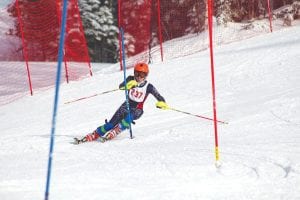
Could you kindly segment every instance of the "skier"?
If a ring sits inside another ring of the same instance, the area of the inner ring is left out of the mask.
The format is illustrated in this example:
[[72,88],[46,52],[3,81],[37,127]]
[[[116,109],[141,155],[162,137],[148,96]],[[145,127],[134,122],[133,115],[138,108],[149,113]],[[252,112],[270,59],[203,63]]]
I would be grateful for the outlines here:
[[[136,120],[142,116],[143,112],[143,105],[147,98],[150,93],[159,101],[156,103],[156,107],[163,109],[167,109],[169,108],[164,99],[156,89],[153,85],[146,80],[149,73],[149,69],[147,63],[137,63],[134,68],[134,76],[130,75],[126,79],[129,101],[130,114],[129,116],[126,101],[121,105],[109,121],[105,120],[105,124],[99,127],[92,133],[87,135],[81,139],[74,138],[76,144],[98,140],[101,142],[104,142],[113,138],[117,135],[124,130],[129,128],[130,123],[134,123],[133,119]],[[125,81],[119,85],[119,90],[125,90]]]

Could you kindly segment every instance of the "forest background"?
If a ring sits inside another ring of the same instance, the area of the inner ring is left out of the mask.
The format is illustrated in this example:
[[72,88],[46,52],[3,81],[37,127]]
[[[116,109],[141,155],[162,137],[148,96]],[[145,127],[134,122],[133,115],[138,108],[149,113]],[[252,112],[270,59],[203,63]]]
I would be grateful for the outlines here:
[[[113,63],[117,63],[119,58],[118,51],[119,46],[118,39],[118,1],[100,0],[78,0],[79,7],[90,56],[92,62]],[[199,33],[205,30],[206,22],[206,0],[161,0],[161,19],[163,22],[162,27],[163,31],[168,30],[171,32],[175,29],[184,29],[175,31],[185,35]],[[226,25],[227,22],[248,22],[253,20],[267,17],[268,9],[267,0],[214,0],[214,14],[219,25]],[[270,5],[272,11],[283,6],[296,2],[298,0],[270,0]],[[8,9],[10,16],[17,18],[15,2],[12,2]],[[126,3],[131,5],[130,8],[133,9],[145,1],[126,0]],[[164,32],[164,42],[184,35],[174,35]],[[10,31],[9,34],[21,37],[16,19],[15,28]],[[157,27],[151,26],[150,32],[152,38],[157,38]],[[158,44],[158,39],[151,39],[149,45],[154,46]],[[189,16],[195,16],[196,12],[198,19],[196,22],[191,22]],[[139,13],[139,15],[148,14],[146,13]],[[155,20],[155,15],[150,18]],[[176,6],[170,6],[170,4],[176,4]],[[128,13],[134,13],[129,10]],[[153,15],[157,14],[152,11]],[[194,11],[197,7],[197,12]],[[151,9],[156,9],[152,7]],[[151,2],[155,3],[156,1]]]

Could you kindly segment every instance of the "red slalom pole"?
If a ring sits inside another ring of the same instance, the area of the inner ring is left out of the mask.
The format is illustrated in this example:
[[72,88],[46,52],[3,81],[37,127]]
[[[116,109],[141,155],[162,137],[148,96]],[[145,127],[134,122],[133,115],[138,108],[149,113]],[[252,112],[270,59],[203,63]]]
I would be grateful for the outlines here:
[[[123,69],[122,56],[123,56],[122,54],[122,50],[121,48],[122,44],[121,37],[121,33],[119,32],[118,36],[119,46],[119,55],[120,71],[124,70]],[[120,29],[122,24],[121,23],[121,8],[122,4],[121,0],[118,0],[118,25],[119,31]]]
[[24,58],[26,65],[27,74],[28,78],[28,82],[30,90],[31,97],[33,95],[33,91],[31,77],[28,61],[28,53],[27,48],[24,37],[23,25],[21,17],[21,13],[19,5],[19,0],[16,0],[16,5],[18,16],[19,25],[21,33],[22,39],[22,47],[23,47],[22,49]]
[[161,19],[160,6],[161,8],[160,4],[160,0],[157,0],[157,9],[158,17],[157,15],[158,23],[157,21],[158,25],[158,31],[160,47],[161,59],[162,63],[163,61],[163,50],[162,41],[163,43],[162,34]]
[[268,10],[269,18],[269,22],[270,26],[269,24],[270,28],[271,33],[273,31],[272,24],[272,15],[270,5],[270,0],[267,0]]
[[213,8],[214,2],[213,0],[209,0],[207,1],[208,5],[207,4],[208,12],[208,19],[209,37],[210,54],[211,72],[212,89],[213,105],[214,124],[215,140],[215,152],[216,166],[218,167],[220,166],[219,159],[218,137],[217,120],[216,103],[215,86],[214,67],[214,59],[213,54],[214,56],[213,49]]

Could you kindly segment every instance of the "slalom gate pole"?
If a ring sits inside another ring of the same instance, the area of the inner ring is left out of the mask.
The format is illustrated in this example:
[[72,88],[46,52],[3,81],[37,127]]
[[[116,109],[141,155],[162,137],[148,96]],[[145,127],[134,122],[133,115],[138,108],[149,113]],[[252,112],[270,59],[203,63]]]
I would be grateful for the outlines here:
[[27,74],[29,87],[30,89],[30,93],[32,97],[33,95],[33,90],[32,86],[31,75],[28,60],[28,55],[27,46],[25,45],[24,34],[23,27],[23,23],[21,18],[21,14],[19,4],[19,0],[16,0],[16,6],[18,17],[19,25],[21,34],[22,42],[22,50],[24,58],[26,65]]
[[158,26],[159,40],[160,46],[161,60],[163,63],[163,48],[162,44],[163,40],[162,35],[161,20],[161,15],[160,11],[161,7],[160,0],[157,0],[157,18],[158,22],[157,20]]
[[215,157],[216,161],[215,163],[216,167],[219,167],[220,163],[219,162],[219,153],[218,138],[217,119],[216,103],[215,86],[214,67],[214,62],[213,43],[213,10],[214,0],[209,0],[207,1],[208,5],[207,4],[208,12],[208,19],[209,39],[209,46],[210,54],[211,74],[212,92],[213,102],[213,106],[214,122],[215,142]]
[[[126,77],[126,68],[125,57],[125,53],[124,36],[124,32],[122,26],[120,29],[122,45],[122,55],[124,56],[122,56],[124,77],[125,90],[126,102],[129,118],[132,119],[130,110],[129,103],[128,91]],[[131,139],[133,139],[132,131],[132,127],[130,122],[129,124],[130,136]]]
[[[193,116],[204,119],[214,121],[214,119],[207,117],[199,115],[194,114],[184,111],[179,110],[174,108],[168,108],[171,110],[185,114]],[[227,124],[228,124],[228,122],[217,120],[218,123]]]
[[271,9],[270,0],[267,0],[268,11],[269,19],[270,32],[273,32],[272,23],[272,14]]
[[[123,55],[122,57],[122,47],[121,49],[122,44],[121,37],[121,33],[119,32],[118,36],[119,48],[120,46],[119,51],[119,57],[120,67],[120,71],[123,70],[122,59]],[[121,20],[121,4],[122,4],[121,0],[118,0],[118,4],[117,2],[118,8],[118,27],[120,30],[121,25],[122,27]]]
[[58,103],[59,92],[60,84],[61,69],[61,65],[63,58],[64,40],[67,15],[67,4],[68,0],[64,0],[63,2],[62,19],[60,37],[59,47],[58,54],[58,64],[56,77],[56,81],[55,94],[53,111],[52,120],[51,136],[50,145],[49,155],[48,160],[48,164],[47,179],[46,183],[45,200],[49,200],[49,191],[50,185],[51,171],[53,154],[54,142],[55,131],[56,123],[56,119]]
[[114,89],[106,91],[103,92],[88,96],[79,98],[77,99],[66,102],[63,104],[68,104],[79,101],[90,98],[100,95],[109,93],[114,92],[120,90],[118,89]]

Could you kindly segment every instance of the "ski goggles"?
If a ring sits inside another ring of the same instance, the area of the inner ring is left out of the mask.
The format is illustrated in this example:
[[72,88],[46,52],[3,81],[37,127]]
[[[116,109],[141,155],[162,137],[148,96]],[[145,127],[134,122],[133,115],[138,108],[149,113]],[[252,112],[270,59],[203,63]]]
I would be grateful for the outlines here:
[[137,77],[145,78],[147,75],[147,73],[138,71],[134,71],[134,76]]

